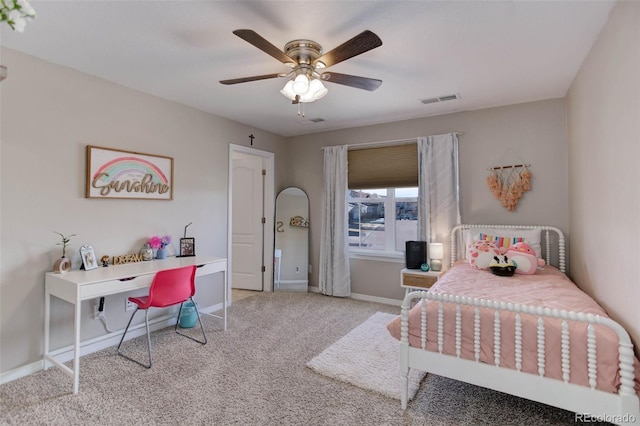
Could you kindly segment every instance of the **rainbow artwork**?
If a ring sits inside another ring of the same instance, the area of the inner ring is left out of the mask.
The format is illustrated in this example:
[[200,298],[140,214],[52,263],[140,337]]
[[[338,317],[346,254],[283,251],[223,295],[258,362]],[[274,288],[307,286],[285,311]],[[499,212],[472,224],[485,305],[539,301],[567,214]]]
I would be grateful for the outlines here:
[[149,156],[120,155],[124,152],[89,147],[90,152],[88,157],[90,162],[94,159],[99,159],[94,167],[90,165],[90,174],[88,178],[87,197],[110,198],[151,198],[172,199],[172,179],[167,174],[172,172],[172,159],[167,157],[158,157],[156,162]]
[[123,177],[128,178],[139,176],[140,178],[147,174],[151,175],[153,182],[158,183],[169,184],[168,180],[164,173],[155,164],[141,158],[133,157],[120,157],[106,163],[101,166],[96,172],[94,176],[101,175],[100,179],[106,182],[118,180]]

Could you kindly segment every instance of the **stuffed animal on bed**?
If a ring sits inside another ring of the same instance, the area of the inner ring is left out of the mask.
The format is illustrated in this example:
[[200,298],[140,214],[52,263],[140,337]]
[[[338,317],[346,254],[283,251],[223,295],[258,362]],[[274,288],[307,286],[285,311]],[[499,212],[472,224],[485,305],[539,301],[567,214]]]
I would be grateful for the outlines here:
[[516,267],[515,273],[520,274],[535,274],[537,267],[541,267],[545,265],[545,261],[543,259],[537,258],[535,251],[530,246],[524,242],[518,242],[507,249],[505,253],[514,264]]
[[494,256],[498,256],[501,254],[499,248],[493,242],[482,240],[484,241],[475,241],[468,245],[467,250],[467,258],[470,266],[476,269],[489,269],[489,264],[494,258]]
[[509,277],[514,275],[516,268],[513,262],[505,255],[501,255],[499,256],[495,256],[489,265],[490,271],[495,275]]

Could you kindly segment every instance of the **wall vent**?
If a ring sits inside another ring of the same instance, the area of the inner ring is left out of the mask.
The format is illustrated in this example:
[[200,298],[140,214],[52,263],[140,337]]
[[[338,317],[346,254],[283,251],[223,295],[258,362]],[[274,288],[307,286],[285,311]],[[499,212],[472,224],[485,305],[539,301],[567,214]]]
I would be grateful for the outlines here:
[[429,104],[442,102],[461,99],[459,98],[461,97],[457,94],[454,94],[450,95],[446,95],[432,98],[422,99],[419,101],[424,104]]

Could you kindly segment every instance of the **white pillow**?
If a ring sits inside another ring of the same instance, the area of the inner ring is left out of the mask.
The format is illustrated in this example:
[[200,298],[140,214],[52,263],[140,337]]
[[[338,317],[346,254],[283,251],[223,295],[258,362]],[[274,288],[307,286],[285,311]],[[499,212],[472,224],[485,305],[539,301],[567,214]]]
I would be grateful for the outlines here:
[[463,235],[465,243],[465,247],[468,247],[470,243],[481,240],[479,236],[482,232],[482,234],[490,235],[496,237],[522,237],[527,244],[535,251],[538,258],[542,258],[541,237],[541,232],[538,228],[533,230],[519,229],[482,228],[472,228],[463,231]]

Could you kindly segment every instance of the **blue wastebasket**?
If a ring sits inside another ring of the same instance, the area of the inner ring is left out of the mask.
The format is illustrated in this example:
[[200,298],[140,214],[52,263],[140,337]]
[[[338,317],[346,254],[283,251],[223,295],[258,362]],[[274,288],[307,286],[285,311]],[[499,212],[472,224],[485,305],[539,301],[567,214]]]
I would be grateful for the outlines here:
[[179,320],[179,326],[182,328],[190,328],[194,327],[197,321],[197,317],[196,306],[190,301],[183,304],[182,311]]

